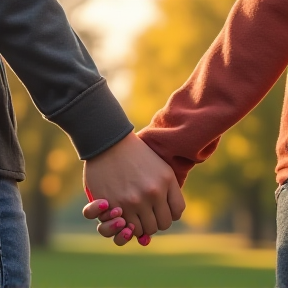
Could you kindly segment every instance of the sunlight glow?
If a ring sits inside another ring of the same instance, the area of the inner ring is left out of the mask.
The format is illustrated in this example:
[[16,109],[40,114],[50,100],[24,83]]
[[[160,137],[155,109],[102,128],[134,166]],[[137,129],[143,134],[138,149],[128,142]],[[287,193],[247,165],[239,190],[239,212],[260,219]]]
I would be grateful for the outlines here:
[[129,53],[129,56],[133,55],[133,43],[137,38],[145,29],[159,18],[160,13],[157,8],[155,0],[90,0],[84,5],[79,7],[71,16],[72,24],[77,23],[78,29],[87,29],[94,30],[96,36],[101,37],[101,42],[100,47],[95,47],[94,51],[89,51],[96,63],[100,72],[108,67],[108,70],[114,67],[121,66],[121,71],[116,71],[112,78],[109,79],[109,87],[118,100],[125,99],[129,93],[132,80],[131,75],[124,69],[127,63],[126,57]]
[[107,57],[111,59],[122,56],[129,51],[130,51],[133,40],[149,25],[155,20],[159,12],[156,10],[155,1],[149,0],[99,0],[95,1],[91,0],[82,10],[77,12],[77,14],[81,15],[80,21],[83,26],[94,27],[101,30],[105,36],[104,41],[103,54]]

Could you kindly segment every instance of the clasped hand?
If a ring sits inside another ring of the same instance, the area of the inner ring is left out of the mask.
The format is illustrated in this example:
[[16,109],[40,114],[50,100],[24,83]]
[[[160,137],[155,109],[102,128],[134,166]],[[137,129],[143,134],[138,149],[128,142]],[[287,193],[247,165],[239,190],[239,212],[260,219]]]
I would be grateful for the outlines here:
[[181,191],[174,173],[170,166],[162,159],[135,134],[132,132],[122,140],[101,154],[85,162],[84,169],[83,179],[86,186],[91,192],[95,200],[84,207],[83,214],[86,218],[91,219],[98,218],[102,223],[97,227],[100,234],[106,237],[110,237],[114,236],[114,242],[118,245],[123,245],[132,238],[133,234],[145,244],[148,240],[147,235],[153,235],[159,230],[166,230],[171,226],[172,221],[179,220],[185,208],[185,203]]

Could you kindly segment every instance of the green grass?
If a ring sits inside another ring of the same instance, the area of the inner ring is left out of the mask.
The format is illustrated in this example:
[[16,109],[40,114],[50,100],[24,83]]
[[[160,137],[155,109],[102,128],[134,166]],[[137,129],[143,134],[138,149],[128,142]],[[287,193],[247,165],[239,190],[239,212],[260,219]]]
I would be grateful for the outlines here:
[[[274,284],[274,270],[272,266],[271,250],[238,250],[227,252],[219,251],[203,253],[195,252],[187,252],[166,254],[161,252],[145,253],[144,247],[140,253],[134,252],[129,254],[120,252],[113,253],[102,252],[101,247],[91,253],[79,251],[79,247],[86,244],[75,242],[74,251],[70,251],[48,250],[32,250],[32,275],[33,283],[32,288],[90,288],[94,287],[113,288],[152,288],[156,287],[179,288],[252,288],[256,287],[263,288],[272,288]],[[262,261],[255,262],[258,258]],[[171,250],[174,247],[171,242]],[[123,251],[119,249],[114,251]]]
[[155,236],[148,247],[140,247],[135,239],[123,247],[116,247],[112,241],[95,235],[71,234],[58,234],[54,236],[50,250],[32,250],[32,288],[92,288],[96,287],[111,288],[173,288],[257,288],[272,288],[274,284],[275,249],[249,249],[245,240],[237,235],[216,234],[212,235],[206,235],[184,234]]

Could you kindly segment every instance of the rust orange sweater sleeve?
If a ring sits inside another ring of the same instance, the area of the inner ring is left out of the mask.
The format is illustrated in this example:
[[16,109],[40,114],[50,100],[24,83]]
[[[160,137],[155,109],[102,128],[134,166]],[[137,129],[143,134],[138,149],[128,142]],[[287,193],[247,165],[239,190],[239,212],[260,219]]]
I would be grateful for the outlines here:
[[173,93],[164,107],[156,113],[149,125],[137,134],[173,168],[179,183],[181,187],[189,170],[197,163],[203,162],[212,154],[216,147],[222,134],[254,108],[267,93],[285,69],[288,62],[288,0],[237,0],[230,12],[222,30],[202,58],[189,78],[183,86]]

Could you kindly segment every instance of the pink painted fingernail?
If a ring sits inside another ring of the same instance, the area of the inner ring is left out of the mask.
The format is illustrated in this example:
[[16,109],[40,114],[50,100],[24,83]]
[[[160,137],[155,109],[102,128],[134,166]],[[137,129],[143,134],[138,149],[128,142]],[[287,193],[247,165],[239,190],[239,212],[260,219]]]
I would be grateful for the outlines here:
[[106,210],[108,207],[108,203],[107,202],[103,202],[101,203],[100,203],[98,207],[99,207],[100,210]]
[[113,223],[110,227],[110,228],[115,229],[122,228],[123,227],[123,223],[122,225],[121,223],[117,221],[118,222]]
[[143,246],[147,246],[151,241],[151,237],[149,235],[145,234],[140,237],[138,239],[139,244],[141,244]]
[[128,241],[131,240],[132,236],[133,237],[132,231],[130,229],[126,228],[127,229],[123,229],[122,234],[123,238]]
[[113,209],[110,213],[110,217],[113,218],[117,217],[119,212],[118,213],[118,209],[117,208]]
[[135,225],[131,223],[130,224],[129,222],[128,227],[131,231],[134,231],[135,227]]

